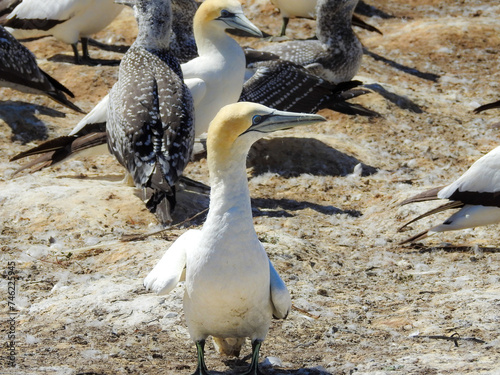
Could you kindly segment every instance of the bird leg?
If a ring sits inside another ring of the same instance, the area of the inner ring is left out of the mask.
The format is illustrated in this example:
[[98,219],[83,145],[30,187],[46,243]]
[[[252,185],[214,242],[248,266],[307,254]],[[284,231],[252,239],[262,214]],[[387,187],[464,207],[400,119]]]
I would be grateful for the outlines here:
[[262,342],[261,340],[254,340],[252,343],[252,358],[251,363],[249,369],[245,372],[240,375],[264,375],[260,371],[258,367],[259,357],[259,353]]
[[199,340],[201,341],[196,341],[197,355],[198,366],[194,374],[192,375],[209,375],[209,373],[205,363],[204,356],[204,352],[205,340]]
[[81,64],[81,61],[79,56],[78,47],[78,42],[71,44],[73,50],[75,62],[77,65]]
[[288,26],[289,18],[287,17],[283,17],[282,29],[281,30],[280,37],[281,37],[285,36],[286,32],[287,24]]

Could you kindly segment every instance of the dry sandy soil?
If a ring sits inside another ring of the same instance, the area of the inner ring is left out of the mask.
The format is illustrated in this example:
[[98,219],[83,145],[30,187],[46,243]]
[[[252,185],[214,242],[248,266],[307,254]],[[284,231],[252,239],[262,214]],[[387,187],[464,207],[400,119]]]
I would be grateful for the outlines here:
[[[470,111],[479,105],[499,99],[500,5],[488,0],[372,0],[368,2],[396,18],[372,17],[366,20],[384,32],[383,36],[358,29],[358,36],[370,51],[404,66],[441,76],[437,82],[418,77],[366,55],[358,78],[369,84],[378,84],[401,97],[397,104],[402,105],[405,97],[421,109],[419,113],[404,109],[374,93],[357,100],[384,115],[376,120],[323,111],[328,123],[288,131],[258,144],[251,153],[248,171],[257,233],[291,292],[294,308],[287,321],[274,321],[260,355],[267,374],[500,374],[500,235],[496,226],[440,234],[421,241],[418,246],[398,245],[401,240],[447,217],[432,217],[413,225],[410,232],[397,233],[396,228],[437,203],[396,207],[400,201],[427,188],[452,182],[481,156],[499,144],[499,111],[475,115]],[[159,227],[131,188],[118,183],[124,171],[110,156],[70,161],[40,173],[11,176],[20,164],[7,161],[16,154],[46,139],[66,134],[83,117],[45,98],[2,89],[0,109],[1,302],[1,374],[151,374],[190,374],[195,369],[195,348],[188,336],[182,312],[182,285],[167,296],[159,297],[143,290],[142,280],[172,242],[190,226],[200,227],[202,216],[158,236],[130,242],[119,242],[122,234],[151,232]],[[26,44],[38,56],[40,65],[76,93],[75,103],[88,112],[116,81],[117,66],[73,66],[70,47],[49,37]],[[8,262],[15,262],[16,282],[15,340],[16,368],[8,368],[6,336],[11,327],[7,320]],[[260,27],[273,35],[280,31],[280,16],[265,0],[246,0],[246,14]],[[130,45],[136,31],[131,12],[126,12],[95,38],[106,43]],[[207,344],[207,366],[222,375],[241,370],[249,357],[238,360],[220,358]],[[208,197],[182,194],[177,221],[188,218],[207,205]],[[312,35],[313,21],[290,21],[290,36],[305,37]],[[206,183],[208,179],[204,158],[191,164],[185,175]],[[117,54],[91,49],[94,57],[119,58]],[[363,173],[353,168],[363,162]],[[256,44],[254,40],[241,40],[243,44]],[[247,344],[242,356],[251,353]]]

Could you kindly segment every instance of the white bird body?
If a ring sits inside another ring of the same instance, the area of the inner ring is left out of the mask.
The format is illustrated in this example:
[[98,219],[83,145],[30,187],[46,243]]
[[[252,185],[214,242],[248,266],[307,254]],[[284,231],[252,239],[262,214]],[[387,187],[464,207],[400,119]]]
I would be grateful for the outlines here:
[[404,225],[400,230],[409,224],[429,215],[448,209],[455,208],[461,208],[442,223],[412,237],[402,243],[413,242],[434,233],[488,225],[500,222],[500,145],[476,161],[464,174],[451,184],[442,188],[433,189],[408,199],[400,204],[439,199],[447,199],[451,202],[423,214]]
[[207,159],[210,175],[211,191],[209,213],[201,231],[188,231],[175,242],[145,279],[144,284],[147,288],[159,293],[165,293],[171,290],[178,281],[182,280],[185,267],[184,310],[190,336],[197,343],[198,355],[198,374],[208,374],[203,360],[204,342],[209,335],[213,336],[216,343],[224,354],[238,353],[245,337],[251,338],[253,350],[251,374],[258,374],[258,350],[268,331],[273,313],[277,318],[285,318],[291,307],[290,295],[271,263],[254,230],[245,163],[250,146],[268,132],[293,126],[325,120],[320,116],[277,111],[258,104],[240,102],[223,107],[210,125],[207,140]]
[[477,192],[493,192],[500,191],[500,146],[498,146],[473,163],[469,169],[460,177],[455,181],[438,192],[438,197],[442,199],[448,199],[456,190],[460,191]]
[[316,14],[316,8],[317,0],[270,0],[279,9],[283,17],[290,18],[300,17],[303,18],[315,18]]
[[[81,37],[87,37],[105,28],[122,10],[125,6],[114,3],[114,0],[23,0],[12,12],[9,16],[8,20],[15,18],[28,22],[35,19],[39,25],[35,28],[31,29],[17,28],[13,29],[13,35],[17,38],[24,38],[38,36],[51,35],[64,42],[70,44],[76,44]],[[51,23],[55,24],[50,27]]]
[[195,136],[198,137],[207,132],[210,122],[221,108],[228,104],[237,102],[241,94],[246,67],[245,56],[241,46],[231,37],[224,32],[229,27],[226,23],[218,21],[215,17],[219,15],[221,9],[234,13],[246,28],[247,31],[252,31],[256,36],[261,32],[244,16],[240,3],[236,0],[227,0],[222,2],[217,0],[207,0],[201,5],[196,14],[193,22],[195,39],[199,56],[181,66],[185,82],[190,89],[195,105]]

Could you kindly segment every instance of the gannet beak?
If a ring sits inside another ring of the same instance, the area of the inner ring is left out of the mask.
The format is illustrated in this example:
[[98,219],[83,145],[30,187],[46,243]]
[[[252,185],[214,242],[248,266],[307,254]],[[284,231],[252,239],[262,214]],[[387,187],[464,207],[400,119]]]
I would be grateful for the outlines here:
[[271,113],[267,114],[253,116],[252,120],[252,124],[243,134],[253,131],[263,133],[270,133],[275,131],[287,129],[298,126],[311,124],[326,121],[326,119],[320,115],[273,110]]
[[238,29],[258,37],[263,37],[262,32],[242,13],[233,13],[227,12],[227,16],[226,14],[221,15],[218,19],[223,21],[229,28]]
[[136,0],[115,0],[113,1],[117,4],[125,5],[130,7],[134,7],[132,6],[136,5]]

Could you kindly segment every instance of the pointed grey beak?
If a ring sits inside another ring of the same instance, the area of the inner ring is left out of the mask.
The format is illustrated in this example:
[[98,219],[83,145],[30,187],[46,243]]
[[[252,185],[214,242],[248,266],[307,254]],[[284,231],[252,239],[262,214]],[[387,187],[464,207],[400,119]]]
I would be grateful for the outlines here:
[[263,133],[270,133],[275,131],[287,129],[298,126],[311,124],[326,121],[326,119],[320,115],[303,113],[289,112],[274,110],[272,113],[263,115],[255,115],[252,119],[252,125],[243,134],[253,131]]
[[113,1],[117,4],[119,4],[132,7],[136,4],[136,0],[115,0]]
[[228,17],[222,16],[218,18],[221,20],[229,26],[229,28],[238,29],[248,33],[251,35],[263,38],[262,32],[249,20],[247,18],[243,13],[231,13]]

